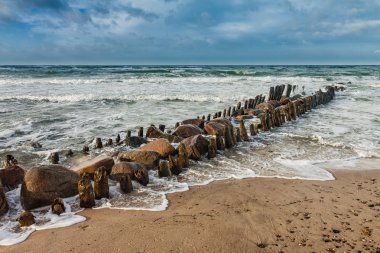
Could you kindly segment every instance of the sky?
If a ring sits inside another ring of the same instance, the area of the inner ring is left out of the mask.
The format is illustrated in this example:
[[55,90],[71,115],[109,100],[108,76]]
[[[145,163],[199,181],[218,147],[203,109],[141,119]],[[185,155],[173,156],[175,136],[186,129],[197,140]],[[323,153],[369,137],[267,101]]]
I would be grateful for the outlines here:
[[380,0],[195,0],[110,0],[0,0],[0,64],[380,64]]

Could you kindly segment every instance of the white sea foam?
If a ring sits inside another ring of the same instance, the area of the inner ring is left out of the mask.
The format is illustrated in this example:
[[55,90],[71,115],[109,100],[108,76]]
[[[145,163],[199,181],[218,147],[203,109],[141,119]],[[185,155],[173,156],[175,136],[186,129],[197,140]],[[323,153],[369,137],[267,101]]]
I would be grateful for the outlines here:
[[23,212],[20,201],[20,187],[6,193],[6,197],[9,205],[9,211],[0,220],[0,245],[6,246],[16,244],[21,242],[28,238],[28,236],[36,230],[40,230],[56,228],[68,226],[84,221],[85,217],[76,214],[80,209],[74,212],[72,210],[72,205],[77,202],[77,196],[64,199],[65,205],[65,212],[58,216],[52,213],[51,212],[50,207],[45,207],[34,210],[32,212],[35,217],[36,224],[24,228],[20,228],[16,218]]
[[292,174],[296,176],[290,176],[290,178],[306,179],[313,180],[333,180],[335,179],[333,175],[329,172],[313,164],[313,161],[307,160],[294,160],[277,158],[273,160],[283,165],[289,169],[287,173]]

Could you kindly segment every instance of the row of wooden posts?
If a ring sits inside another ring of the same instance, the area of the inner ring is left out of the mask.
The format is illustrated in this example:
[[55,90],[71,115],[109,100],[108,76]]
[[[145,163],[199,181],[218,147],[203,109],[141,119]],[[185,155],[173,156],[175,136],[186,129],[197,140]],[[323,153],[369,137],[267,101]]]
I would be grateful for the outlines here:
[[[239,122],[239,127],[235,129],[232,143],[250,140],[244,123],[246,119],[256,117],[260,120],[258,124],[252,123],[249,128],[251,136],[257,135],[258,131],[268,131],[273,127],[278,127],[287,121],[295,120],[303,114],[322,104],[326,104],[333,99],[337,90],[342,90],[342,88],[337,86],[326,86],[326,93],[320,90],[309,96],[304,96],[297,95],[290,97],[291,92],[295,90],[295,86],[289,85],[278,85],[280,86],[271,87],[267,101],[265,103],[265,96],[259,95],[254,98],[245,100],[243,107],[241,101],[235,106],[225,109],[214,114],[200,117],[205,121],[209,121],[213,118],[228,117],[235,119]],[[88,208],[95,206],[95,199],[105,198],[109,198],[109,189],[107,172],[104,167],[96,168],[93,178],[94,180],[94,189],[92,188],[91,177],[85,173],[78,183],[78,189],[81,207]],[[168,161],[162,159],[159,164],[159,177],[166,177],[171,174],[178,175],[182,170],[188,166],[188,158],[186,148],[182,142],[179,146],[178,158],[169,156]],[[216,157],[216,150],[219,149],[220,141],[218,137],[210,138],[208,148],[208,158],[212,158]],[[21,226],[27,226],[34,223],[34,217],[29,211],[25,211],[18,219]],[[58,198],[53,201],[51,208],[52,212],[59,215],[66,210],[62,199]],[[130,176],[126,176],[120,179],[120,186],[123,192],[131,192],[133,188]],[[53,153],[51,156],[52,163],[59,163],[59,158],[58,153]],[[95,138],[95,148],[102,148],[103,144],[100,138]],[[139,127],[138,134],[139,137],[144,137],[143,127]],[[89,146],[86,145],[83,149],[84,153],[89,153]],[[163,132],[165,131],[165,125],[159,125],[159,129]],[[116,144],[120,144],[120,133],[116,138]],[[112,139],[109,139],[105,145],[113,145]],[[126,136],[131,138],[131,131],[128,130]],[[234,145],[227,145],[228,140],[226,138],[226,148],[230,148]],[[180,125],[178,121],[175,127],[176,128]],[[70,149],[68,154],[73,155]],[[285,97],[283,95],[286,87]]]
[[[339,86],[326,86],[326,92],[318,91],[312,95],[303,97],[300,95],[290,97],[291,93],[294,92],[297,86],[288,84],[289,85],[280,85],[270,88],[269,94],[267,102],[273,105],[274,109],[272,110],[268,109],[263,111],[263,113],[256,115],[260,120],[260,124],[250,124],[250,132],[252,136],[256,135],[259,129],[263,131],[267,131],[274,127],[279,127],[287,121],[295,120],[301,115],[322,104],[329,102],[335,95],[335,91],[339,90],[343,90],[343,88]],[[261,94],[255,97],[245,100],[244,105],[239,101],[236,106],[231,106],[213,114],[198,116],[197,118],[207,122],[213,119],[223,117],[235,118],[242,115],[245,115],[245,111],[252,109],[257,109],[259,105],[265,103],[265,95]],[[99,149],[103,148],[102,138],[97,137],[95,140],[95,144],[94,148]],[[50,157],[52,163],[55,164],[59,162],[59,156],[57,152],[53,152]],[[137,136],[144,137],[144,128],[139,126]],[[109,138],[105,145],[110,147],[114,144],[113,139]],[[83,152],[87,154],[90,150],[90,146],[86,145],[83,148]],[[121,140],[120,134],[116,135],[115,144],[119,144]],[[285,105],[278,106],[274,105],[275,101],[279,103],[286,101]],[[132,133],[131,130],[126,130],[126,137],[131,137]],[[163,133],[166,126],[160,123],[159,128]],[[178,121],[173,128],[175,129],[181,124]],[[73,154],[71,150],[69,150],[66,156],[70,156]],[[285,96],[282,95],[286,88]],[[289,102],[285,100],[289,98]],[[243,132],[241,128],[239,132]]]

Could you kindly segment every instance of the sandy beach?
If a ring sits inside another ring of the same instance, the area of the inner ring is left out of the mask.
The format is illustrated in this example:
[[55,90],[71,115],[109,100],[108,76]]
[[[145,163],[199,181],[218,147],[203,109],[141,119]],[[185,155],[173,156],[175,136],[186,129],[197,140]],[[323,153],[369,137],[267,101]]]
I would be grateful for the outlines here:
[[169,194],[169,208],[162,212],[111,210],[109,209],[87,210],[80,213],[88,218],[85,222],[69,227],[34,232],[26,241],[14,246],[0,248],[0,252],[173,252],[380,252],[380,170],[352,171],[333,171],[337,181],[321,181],[291,180],[271,178],[255,178],[251,179],[219,181],[206,186],[193,187],[188,192]]

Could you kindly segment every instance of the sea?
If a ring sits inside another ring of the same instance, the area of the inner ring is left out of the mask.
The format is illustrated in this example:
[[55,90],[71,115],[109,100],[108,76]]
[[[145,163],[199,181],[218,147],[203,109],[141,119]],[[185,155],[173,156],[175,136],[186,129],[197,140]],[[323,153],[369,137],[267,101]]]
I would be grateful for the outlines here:
[[[192,161],[190,167],[180,175],[167,178],[158,178],[157,171],[149,171],[150,182],[147,188],[134,182],[134,191],[130,194],[122,194],[116,182],[110,181],[111,198],[97,201],[96,208],[108,208],[132,210],[164,211],[170,204],[166,197],[167,193],[186,191],[192,186],[205,185],[217,180],[269,177],[304,180],[335,180],[330,169],[372,169],[380,160],[380,66],[166,66],[0,66],[0,163],[8,153],[13,155],[25,169],[42,164],[49,164],[49,157],[52,152],[60,152],[60,163],[70,169],[77,161],[130,148],[118,146],[106,147],[100,151],[92,149],[87,158],[80,153],[84,145],[93,146],[95,137],[100,137],[105,141],[120,133],[122,140],[129,129],[135,136],[140,126],[146,128],[152,124],[164,124],[168,130],[173,130],[176,122],[217,112],[260,94],[268,96],[270,86],[289,84],[297,86],[292,94],[310,94],[329,85],[343,86],[346,90],[336,93],[336,98],[326,105],[321,105],[300,117],[297,121],[287,122],[281,127],[250,137],[250,141],[239,143],[237,147],[218,153],[217,158],[209,160],[205,158],[198,162]],[[77,212],[81,211],[77,195],[65,200],[66,212],[60,216],[52,214],[48,207],[33,210],[37,223],[27,228],[19,228],[17,218],[23,211],[19,201],[20,188],[5,193],[11,210],[0,219],[0,245],[11,245],[25,240],[33,231],[71,225],[86,220]],[[66,158],[63,154],[71,148],[76,155],[72,158]]]

